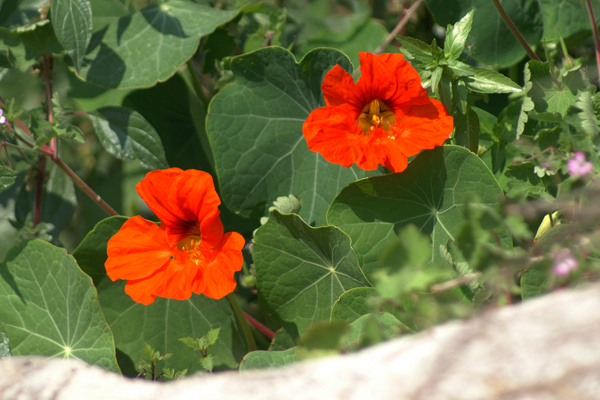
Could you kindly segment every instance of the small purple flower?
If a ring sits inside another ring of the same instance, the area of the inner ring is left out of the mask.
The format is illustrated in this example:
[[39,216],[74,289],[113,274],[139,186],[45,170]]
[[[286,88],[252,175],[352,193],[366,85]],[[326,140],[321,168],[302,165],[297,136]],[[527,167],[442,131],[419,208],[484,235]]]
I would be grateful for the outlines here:
[[4,124],[6,121],[6,117],[3,116],[2,113],[3,115],[3,111],[4,110],[0,109],[0,124]]
[[593,170],[593,165],[592,163],[586,160],[585,154],[582,152],[575,152],[574,157],[567,162],[568,170],[570,175],[575,176],[579,176],[583,177]]
[[553,269],[554,273],[558,276],[564,277],[570,274],[570,272],[578,268],[579,264],[577,260],[574,258],[572,253],[570,249],[565,249],[563,248],[553,253],[554,264]]

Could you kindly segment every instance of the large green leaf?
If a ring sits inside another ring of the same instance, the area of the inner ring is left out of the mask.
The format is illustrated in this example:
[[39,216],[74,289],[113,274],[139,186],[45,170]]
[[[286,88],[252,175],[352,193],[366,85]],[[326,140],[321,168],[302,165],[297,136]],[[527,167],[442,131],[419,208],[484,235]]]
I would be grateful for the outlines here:
[[239,11],[227,11],[214,9],[202,6],[191,1],[179,0],[172,0],[162,3],[152,3],[142,10],[133,14],[113,19],[102,29],[95,32],[86,55],[86,62],[78,74],[90,83],[110,88],[150,87],[160,81],[164,81],[174,74],[196,51],[201,37],[213,32],[218,26],[234,18]]
[[[454,234],[465,219],[461,207],[468,201],[479,201],[485,205],[494,205],[502,195],[502,191],[493,175],[481,159],[463,147],[455,146],[443,146],[432,150],[423,152],[411,162],[406,170],[401,173],[363,179],[348,186],[338,195],[329,208],[327,218],[330,224],[337,226],[352,238],[352,245],[358,255],[358,259],[367,277],[380,266],[379,259],[382,251],[386,245],[394,240],[400,228],[408,224],[415,224],[422,232],[430,235],[433,243],[431,259],[441,259],[439,252],[440,245],[445,245],[449,239],[454,239]],[[509,245],[511,240],[507,232],[502,239],[505,244]]]
[[235,211],[247,216],[263,216],[268,205],[279,197],[293,194],[302,198],[303,205],[299,215],[310,223],[324,224],[326,209],[333,198],[345,185],[369,174],[355,167],[347,168],[328,162],[317,153],[311,152],[308,148],[302,132],[303,123],[313,109],[324,106],[320,86],[325,73],[337,63],[350,72],[351,67],[345,55],[333,49],[318,49],[308,53],[298,65],[293,55],[283,48],[266,48],[232,59],[232,66],[237,82],[226,88],[212,99],[207,119],[207,131],[213,150],[224,202]]
[[105,276],[104,267],[107,240],[118,231],[125,220],[121,217],[112,217],[99,222],[91,233],[87,235],[75,251],[74,255],[84,270],[93,277],[98,286],[100,302],[105,313],[107,322],[113,332],[120,366],[126,375],[136,375],[135,365],[144,358],[143,351],[144,343],[148,343],[158,352],[174,354],[164,363],[165,367],[181,370],[188,368],[190,372],[201,370],[199,360],[200,354],[192,351],[177,339],[184,337],[200,337],[215,328],[221,328],[217,343],[211,347],[216,369],[228,369],[235,368],[247,351],[243,332],[227,299],[214,300],[201,295],[193,295],[190,299],[183,301],[160,298],[156,298],[155,302],[147,306],[133,301],[124,291],[125,281],[112,282]]
[[95,132],[103,146],[107,151],[116,157],[128,161],[139,160],[141,164],[150,169],[160,169],[168,167],[163,147],[159,136],[152,126],[137,112],[123,107],[109,107],[96,110],[94,114],[88,115],[92,122]]
[[295,214],[281,214],[274,209],[266,224],[257,230],[254,238],[253,255],[256,269],[257,285],[259,296],[268,309],[276,315],[288,332],[294,337],[300,336],[313,322],[329,320],[332,308],[335,302],[342,293],[352,288],[370,286],[361,271],[348,237],[336,227],[328,227],[312,228]]
[[[591,31],[590,20],[586,8],[585,3],[580,0],[563,0],[559,1],[553,0],[539,0],[544,20],[544,39],[547,41],[557,41],[560,37],[565,38],[582,31]],[[596,20],[600,17],[600,0],[591,0],[595,12]]]
[[75,69],[80,70],[86,50],[92,35],[92,9],[89,0],[53,0],[51,8],[52,24],[56,37],[59,42],[68,52],[72,59]]
[[[438,24],[444,26],[455,23],[468,12],[475,9],[474,17],[469,37],[465,43],[469,48],[469,54],[476,60],[482,63],[502,67],[508,67],[519,61],[527,54],[514,36],[502,18],[491,0],[427,0],[427,5]],[[502,2],[503,7],[526,40],[531,45],[536,45],[541,39],[544,31],[543,20],[539,0],[512,0]]]
[[292,364],[298,361],[295,348],[281,351],[255,351],[246,355],[240,364],[239,369],[242,370],[257,369],[281,367]]
[[0,319],[10,338],[11,351],[13,355],[41,355],[50,357],[76,358],[91,364],[98,365],[113,371],[119,371],[116,361],[113,337],[106,323],[98,300],[98,296],[91,279],[82,272],[73,258],[67,255],[65,250],[39,240],[20,242],[9,252],[0,268]]

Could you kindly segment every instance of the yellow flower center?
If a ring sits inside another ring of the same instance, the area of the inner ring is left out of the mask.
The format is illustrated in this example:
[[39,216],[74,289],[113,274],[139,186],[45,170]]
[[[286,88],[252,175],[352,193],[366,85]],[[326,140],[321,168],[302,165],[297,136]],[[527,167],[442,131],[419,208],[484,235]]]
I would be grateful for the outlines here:
[[357,121],[358,124],[365,134],[368,134],[380,127],[388,131],[390,130],[391,126],[396,123],[396,116],[390,108],[381,100],[376,99],[368,103],[363,109]]
[[200,235],[190,235],[178,243],[177,246],[179,250],[186,253],[189,260],[198,265],[206,262],[207,261],[212,260],[212,253],[211,249],[206,249],[202,247],[202,243]]

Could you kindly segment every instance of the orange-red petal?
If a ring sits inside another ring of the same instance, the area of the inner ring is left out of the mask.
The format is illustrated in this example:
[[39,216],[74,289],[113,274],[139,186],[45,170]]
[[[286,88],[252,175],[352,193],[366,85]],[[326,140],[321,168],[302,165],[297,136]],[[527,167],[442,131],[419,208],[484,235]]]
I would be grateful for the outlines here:
[[168,202],[169,193],[174,180],[184,171],[178,168],[168,168],[170,169],[158,170],[149,172],[142,181],[137,184],[136,189],[140,196],[161,221],[163,223],[176,224],[180,219],[178,214],[174,213]]
[[171,260],[165,267],[157,271],[152,275],[143,279],[133,280],[129,280],[125,287],[125,292],[135,301],[146,305],[154,302],[156,297],[160,297],[181,300],[186,300],[192,295],[192,281],[197,272],[198,268],[192,263],[181,264],[175,260]]
[[[336,65],[327,73],[322,83],[321,89],[323,93],[326,104],[332,106],[338,106],[347,103],[354,103],[356,95],[356,86],[351,75],[346,72],[343,68],[338,65]],[[357,108],[361,105],[357,104]]]
[[196,279],[193,284],[193,291],[198,294],[202,293],[208,297],[215,299],[219,299],[234,291],[236,284],[234,277],[235,271],[239,271],[242,268],[243,258],[241,251],[245,243],[244,238],[239,234],[235,232],[229,232],[224,235],[218,248],[214,249],[213,259],[205,264],[199,266],[199,273],[203,277],[200,279]]
[[396,137],[396,141],[406,156],[410,157],[417,154],[424,149],[432,149],[436,146],[442,145],[449,137],[453,129],[453,118],[449,115],[442,103],[435,99],[431,99],[431,103],[424,105],[418,105],[410,107],[402,117],[397,119],[401,121],[398,125],[399,127],[399,133]]
[[127,220],[120,229],[108,242],[107,251],[108,257],[105,263],[107,274],[111,280],[124,279],[141,279],[149,276],[166,265],[172,257],[171,247],[168,243],[164,231],[154,223],[146,220],[138,215]]

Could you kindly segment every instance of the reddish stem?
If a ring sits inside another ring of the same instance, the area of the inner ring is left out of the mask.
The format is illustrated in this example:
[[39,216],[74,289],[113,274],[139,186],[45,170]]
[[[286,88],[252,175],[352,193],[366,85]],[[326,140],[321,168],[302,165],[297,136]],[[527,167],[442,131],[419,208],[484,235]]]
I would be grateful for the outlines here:
[[[46,91],[47,108],[46,117],[48,122],[53,123],[52,93],[52,85],[51,74],[53,66],[53,57],[51,56],[43,55],[44,65],[44,76]],[[54,158],[56,158],[58,154],[58,142],[57,138],[52,138],[50,142],[50,148],[53,154]]]
[[600,41],[597,27],[594,14],[593,8],[590,0],[586,0],[586,3],[590,20],[592,27],[595,44],[595,51],[597,63],[598,73],[598,78],[600,81]]
[[33,223],[35,227],[41,222],[42,206],[42,199],[43,189],[45,178],[45,172],[46,160],[48,159],[43,154],[40,158],[36,178],[36,187],[35,200],[33,212]]
[[244,312],[243,313],[248,322],[252,325],[258,330],[265,335],[270,339],[274,339],[275,333],[271,330],[252,317],[248,314],[248,313]]

